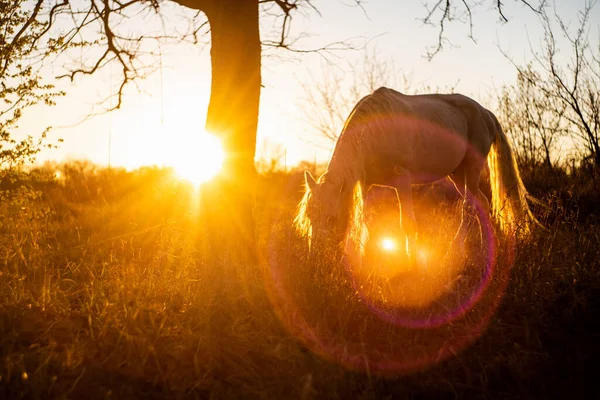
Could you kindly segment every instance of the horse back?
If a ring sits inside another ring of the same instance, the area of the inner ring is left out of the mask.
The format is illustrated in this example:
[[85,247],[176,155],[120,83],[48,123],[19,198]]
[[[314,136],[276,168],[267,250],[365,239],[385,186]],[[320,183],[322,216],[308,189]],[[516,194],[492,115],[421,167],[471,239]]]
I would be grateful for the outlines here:
[[461,94],[439,94],[405,95],[392,89],[380,88],[374,92],[370,101],[373,110],[388,110],[388,114],[393,114],[396,123],[384,125],[388,128],[380,131],[388,138],[378,138],[376,155],[370,162],[379,165],[386,164],[400,167],[422,176],[441,177],[450,173],[459,165],[470,150],[475,149],[486,155],[493,140],[491,113],[474,100]]

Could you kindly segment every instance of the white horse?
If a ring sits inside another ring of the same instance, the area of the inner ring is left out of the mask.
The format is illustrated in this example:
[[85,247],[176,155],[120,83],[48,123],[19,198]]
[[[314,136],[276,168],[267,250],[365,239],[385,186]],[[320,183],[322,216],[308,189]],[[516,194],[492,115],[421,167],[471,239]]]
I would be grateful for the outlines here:
[[[474,218],[472,202],[467,200],[472,196],[487,210],[492,212],[502,231],[508,232],[520,227],[522,232],[528,233],[535,219],[528,206],[526,190],[520,177],[510,144],[496,117],[474,100],[459,94],[405,95],[389,88],[381,87],[359,101],[350,114],[338,139],[326,172],[317,180],[305,170],[305,192],[294,221],[298,231],[310,239],[322,234],[339,238],[352,236],[359,241],[364,237],[360,228],[364,194],[371,185],[391,186],[396,190],[400,206],[401,225],[407,236],[407,247],[411,253],[418,230],[413,209],[411,185],[427,183],[449,177],[463,198],[463,217],[456,236],[464,239]],[[487,160],[492,192],[491,206],[480,187],[480,177]]]

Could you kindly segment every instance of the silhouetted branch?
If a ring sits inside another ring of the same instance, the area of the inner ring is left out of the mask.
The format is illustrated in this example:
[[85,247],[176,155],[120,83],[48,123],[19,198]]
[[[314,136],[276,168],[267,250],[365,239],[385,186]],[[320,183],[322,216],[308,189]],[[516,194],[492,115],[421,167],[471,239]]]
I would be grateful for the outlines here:
[[[126,86],[131,82],[137,85],[137,80],[145,77],[147,71],[153,71],[158,68],[153,64],[147,65],[141,63],[141,57],[157,55],[152,51],[144,51],[143,43],[150,41],[166,42],[165,41],[181,42],[191,38],[194,43],[199,43],[199,33],[209,25],[205,19],[199,26],[195,23],[200,12],[194,17],[188,32],[173,35],[152,33],[135,36],[120,34],[117,30],[120,19],[126,18],[132,14],[124,14],[124,10],[143,3],[138,0],[132,0],[125,2],[110,0],[90,0],[89,6],[79,10],[69,9],[73,22],[73,27],[62,35],[61,39],[55,41],[55,49],[61,52],[73,47],[84,46],[101,47],[101,52],[94,60],[84,62],[79,66],[72,68],[66,73],[59,75],[58,78],[67,78],[72,81],[79,75],[91,75],[108,65],[114,62],[118,63],[121,77],[115,93],[111,93],[108,98],[102,101],[102,105],[112,98],[117,97],[116,104],[108,107],[107,111],[119,109],[123,102],[123,96]],[[74,39],[81,35],[86,28],[94,23],[98,23],[103,36],[93,42],[77,41]],[[158,11],[159,4],[155,1],[148,3],[154,13]],[[142,12],[149,7],[142,7],[139,12]],[[163,33],[166,29],[163,20]],[[197,5],[204,2],[196,2]]]
[[[136,78],[142,77],[142,68],[137,61],[143,54],[141,50],[143,42],[149,39],[182,41],[190,40],[197,45],[201,37],[210,32],[209,17],[197,23],[200,13],[210,16],[213,12],[218,12],[218,0],[172,0],[181,5],[198,11],[186,32],[178,33],[178,37],[166,35],[143,35],[132,37],[119,34],[116,29],[119,23],[118,19],[126,16],[123,12],[132,6],[143,4],[142,0],[89,0],[89,7],[86,3],[77,10],[66,0],[50,12],[49,20],[54,20],[55,11],[64,8],[70,13],[73,21],[72,28],[66,32],[57,40],[50,42],[54,50],[61,52],[73,47],[88,45],[103,49],[95,59],[87,61],[63,74],[58,78],[67,78],[72,81],[79,75],[91,75],[115,61],[119,66],[121,78],[116,95],[117,101],[111,109],[120,108],[123,100],[123,91],[129,82],[135,82]],[[319,11],[312,0],[258,0],[258,4],[267,8],[262,11],[281,18],[276,28],[278,32],[276,38],[264,38],[262,42],[266,48],[282,49],[294,54],[317,53],[328,61],[337,51],[361,49],[364,45],[355,42],[357,38],[334,42],[321,46],[304,48],[299,42],[307,35],[301,34],[291,38],[290,32],[293,16],[313,12],[320,16]],[[95,23],[99,24],[103,37],[93,42],[83,41],[83,31]],[[153,0],[148,3],[158,14],[160,4],[159,0]],[[351,6],[358,6],[365,12],[362,0],[353,0]]]
[[501,0],[497,0],[496,7],[498,11],[499,15],[504,22],[508,22],[508,18],[504,15],[502,8],[503,6]]
[[172,0],[181,5],[188,8],[205,12],[209,11],[213,7],[214,1],[215,0]]
[[[301,13],[303,9],[308,9],[321,17],[321,13],[311,0],[259,0],[259,4],[268,6],[263,10],[275,17],[282,17],[281,25],[278,29],[278,40],[266,39],[262,40],[263,45],[274,48],[283,49],[296,53],[315,53],[357,49],[357,47],[348,40],[331,43],[325,46],[309,49],[302,49],[295,46],[301,38],[305,37],[305,35],[300,35],[291,40],[289,35],[294,13]],[[360,8],[365,14],[368,17],[364,8],[362,0],[353,0],[352,5]],[[267,7],[270,5],[276,8],[279,12],[270,13],[274,9]]]
[[[437,43],[427,51],[426,57],[429,60],[433,59],[439,52],[443,50],[444,44],[450,43],[445,35],[447,24],[454,22],[456,20],[465,21],[457,12],[454,6],[457,0],[438,0],[432,5],[425,4],[426,14],[422,21],[425,25],[438,26],[438,32]],[[469,0],[461,0],[461,4],[468,26],[469,32],[468,37],[474,41],[473,28],[473,9],[478,6],[482,5],[485,1]],[[494,0],[494,4],[499,16],[503,22],[508,22],[508,19],[504,13],[502,0]],[[526,0],[519,1],[536,13],[540,14],[547,0],[539,0],[539,4],[537,8],[533,6]]]
[[438,0],[438,2],[430,9],[426,6],[428,12],[426,16],[423,20],[423,24],[433,25],[432,20],[436,12],[436,11],[440,10],[442,15],[438,21],[439,26],[438,39],[436,47],[431,51],[427,51],[427,57],[430,61],[437,54],[441,51],[443,47],[443,43],[446,41],[444,37],[445,27],[445,22],[451,22],[453,18],[450,12],[451,0]]
[[[587,34],[591,9],[595,6],[596,1],[586,3],[579,15],[579,27],[572,32],[563,19],[554,11],[554,21],[550,19],[545,11],[541,13],[540,17],[544,30],[544,43],[542,52],[535,51],[530,44],[536,67],[542,72],[536,71],[532,65],[522,67],[513,62],[509,56],[503,52],[505,56],[515,67],[519,75],[523,77],[531,87],[540,92],[547,101],[555,104],[552,108],[548,107],[555,115],[560,115],[561,119],[567,122],[566,130],[571,138],[584,145],[595,161],[596,165],[600,166],[600,100],[598,94],[600,90],[600,65],[595,65],[593,61],[600,56],[600,48],[597,49],[598,55],[590,48]],[[570,48],[572,59],[568,62],[561,65],[557,57],[557,41],[552,21],[557,24],[559,33],[565,38]]]

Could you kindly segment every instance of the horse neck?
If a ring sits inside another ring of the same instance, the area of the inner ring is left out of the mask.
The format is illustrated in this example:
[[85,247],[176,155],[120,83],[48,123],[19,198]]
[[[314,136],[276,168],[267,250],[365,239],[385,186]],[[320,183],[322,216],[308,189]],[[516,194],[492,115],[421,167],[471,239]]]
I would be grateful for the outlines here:
[[356,183],[363,180],[364,169],[363,155],[359,147],[359,136],[361,133],[360,129],[353,129],[357,125],[355,117],[346,124],[337,142],[326,172],[327,179],[340,185],[344,185],[351,195],[353,187]]
[[363,164],[363,159],[361,154],[357,145],[358,141],[350,135],[357,134],[350,129],[344,129],[339,138],[324,177],[325,180],[334,184],[329,187],[336,192],[330,194],[337,197],[337,210],[342,220],[346,224],[341,228],[344,232],[347,228],[355,206],[354,191],[357,184],[364,181]]

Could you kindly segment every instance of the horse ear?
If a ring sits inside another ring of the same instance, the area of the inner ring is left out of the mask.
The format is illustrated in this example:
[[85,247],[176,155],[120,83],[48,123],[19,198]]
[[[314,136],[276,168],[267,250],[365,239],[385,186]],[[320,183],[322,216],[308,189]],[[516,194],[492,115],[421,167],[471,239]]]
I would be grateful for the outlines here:
[[317,184],[317,183],[311,174],[308,170],[305,170],[305,180],[308,187],[310,191],[314,191],[313,190]]

